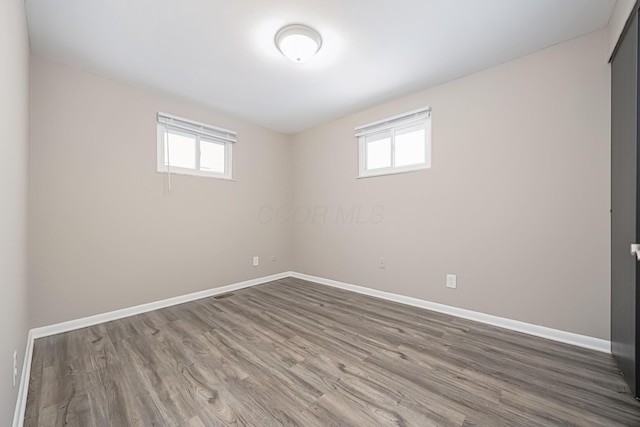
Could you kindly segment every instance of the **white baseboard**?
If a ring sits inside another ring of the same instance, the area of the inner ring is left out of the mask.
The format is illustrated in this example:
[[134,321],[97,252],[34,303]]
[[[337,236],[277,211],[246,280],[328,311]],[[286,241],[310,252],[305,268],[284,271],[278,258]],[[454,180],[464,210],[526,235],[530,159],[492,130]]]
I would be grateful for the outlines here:
[[35,339],[70,331],[155,310],[241,289],[288,277],[292,277],[347,290],[370,296],[447,314],[540,337],[602,352],[611,353],[610,341],[559,330],[455,307],[414,298],[296,272],[285,272],[220,287],[135,306],[69,321],[32,329],[29,331],[16,407],[14,414],[13,427],[23,427],[33,350]]
[[273,281],[291,276],[291,272],[284,272],[233,284],[170,298],[158,301],[135,306],[73,320],[36,328],[30,330],[28,335],[23,367],[12,427],[22,427],[24,420],[34,343],[35,339],[58,334],[147,312],[191,301],[221,294]]
[[301,273],[291,272],[291,276],[297,278],[362,294],[396,302],[426,309],[467,319],[531,335],[611,354],[611,345],[610,341],[523,322],[441,304],[419,299],[373,289]]
[[23,425],[25,411],[26,407],[28,390],[33,350],[34,339],[31,331],[29,331],[26,346],[22,371],[20,381],[16,405],[13,420],[13,427],[22,427]]
[[134,306],[109,312],[64,322],[32,329],[33,339],[49,336],[119,319],[191,301],[221,294],[261,284],[291,276],[290,271],[262,277],[224,286],[179,296],[158,301]]

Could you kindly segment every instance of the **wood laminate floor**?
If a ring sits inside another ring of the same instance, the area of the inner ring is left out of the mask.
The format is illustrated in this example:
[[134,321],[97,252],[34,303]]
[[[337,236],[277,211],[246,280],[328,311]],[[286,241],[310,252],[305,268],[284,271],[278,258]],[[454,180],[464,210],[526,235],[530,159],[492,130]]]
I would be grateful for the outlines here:
[[273,426],[286,425],[315,426],[436,426],[640,425],[640,405],[632,398],[610,356],[445,315],[290,278],[242,290],[225,299],[208,298],[35,341],[25,420],[25,426],[206,426],[229,425]]

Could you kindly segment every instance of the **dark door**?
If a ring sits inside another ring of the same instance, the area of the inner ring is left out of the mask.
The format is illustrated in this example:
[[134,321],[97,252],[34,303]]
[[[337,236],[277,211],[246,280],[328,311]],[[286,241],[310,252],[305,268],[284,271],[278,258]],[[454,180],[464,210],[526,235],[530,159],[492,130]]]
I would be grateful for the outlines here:
[[613,57],[611,65],[612,79],[612,123],[611,182],[612,188],[611,199],[611,330],[612,352],[633,392],[634,396],[638,396],[638,377],[640,373],[638,366],[638,336],[640,329],[638,322],[638,278],[640,277],[637,258],[631,256],[631,244],[640,242],[638,235],[638,200],[638,107],[638,17],[636,12],[629,23]]

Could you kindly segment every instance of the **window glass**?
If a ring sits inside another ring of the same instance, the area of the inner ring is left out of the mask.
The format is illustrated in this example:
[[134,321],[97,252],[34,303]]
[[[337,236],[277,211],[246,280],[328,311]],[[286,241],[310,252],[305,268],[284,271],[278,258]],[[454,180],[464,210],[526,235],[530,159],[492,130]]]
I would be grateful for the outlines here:
[[395,138],[395,166],[398,167],[425,163],[425,128],[419,128],[396,132]]
[[224,173],[225,169],[225,144],[201,139],[200,144],[200,169],[204,171],[209,171],[221,173]]
[[366,143],[366,159],[367,169],[372,170],[374,169],[387,168],[391,166],[391,137],[385,137],[387,138],[375,139]]
[[196,169],[196,157],[195,153],[196,145],[196,135],[179,134],[171,131],[168,134],[168,143],[165,143],[164,163],[172,167],[176,167],[192,169]]

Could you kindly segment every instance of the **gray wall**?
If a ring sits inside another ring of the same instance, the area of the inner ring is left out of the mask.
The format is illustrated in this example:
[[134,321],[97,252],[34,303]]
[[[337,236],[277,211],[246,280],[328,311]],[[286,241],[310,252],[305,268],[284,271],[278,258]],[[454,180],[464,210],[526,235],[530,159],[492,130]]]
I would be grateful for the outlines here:
[[[606,61],[607,31],[600,31],[522,58],[298,134],[293,139],[293,206],[298,216],[293,218],[293,270],[390,292],[605,339],[609,338],[610,308],[609,204],[610,194],[610,69]],[[354,127],[424,106],[433,107],[433,168],[418,172],[357,180],[357,141],[353,135]],[[458,274],[458,290],[445,288],[445,274]],[[377,268],[380,256],[386,258],[386,269]]]
[[0,301],[0,336],[2,340],[0,347],[0,425],[10,425],[15,405],[18,387],[12,388],[11,369],[14,349],[18,351],[18,365],[21,372],[27,333],[27,184],[29,92],[29,48],[23,0],[2,1],[0,8],[0,127],[2,134],[0,141],[0,287],[2,294]]
[[[130,87],[117,82],[32,56],[31,77],[32,121],[31,134],[30,229],[31,233],[30,282],[31,327],[36,327],[233,283],[290,269],[291,230],[288,224],[262,224],[258,217],[261,206],[287,203],[290,199],[290,149],[287,137],[204,108]],[[238,142],[234,148],[234,182],[209,178],[172,175],[172,192],[167,192],[166,175],[156,173],[156,114],[159,110],[238,131]],[[261,256],[261,266],[252,267],[252,255]]]

